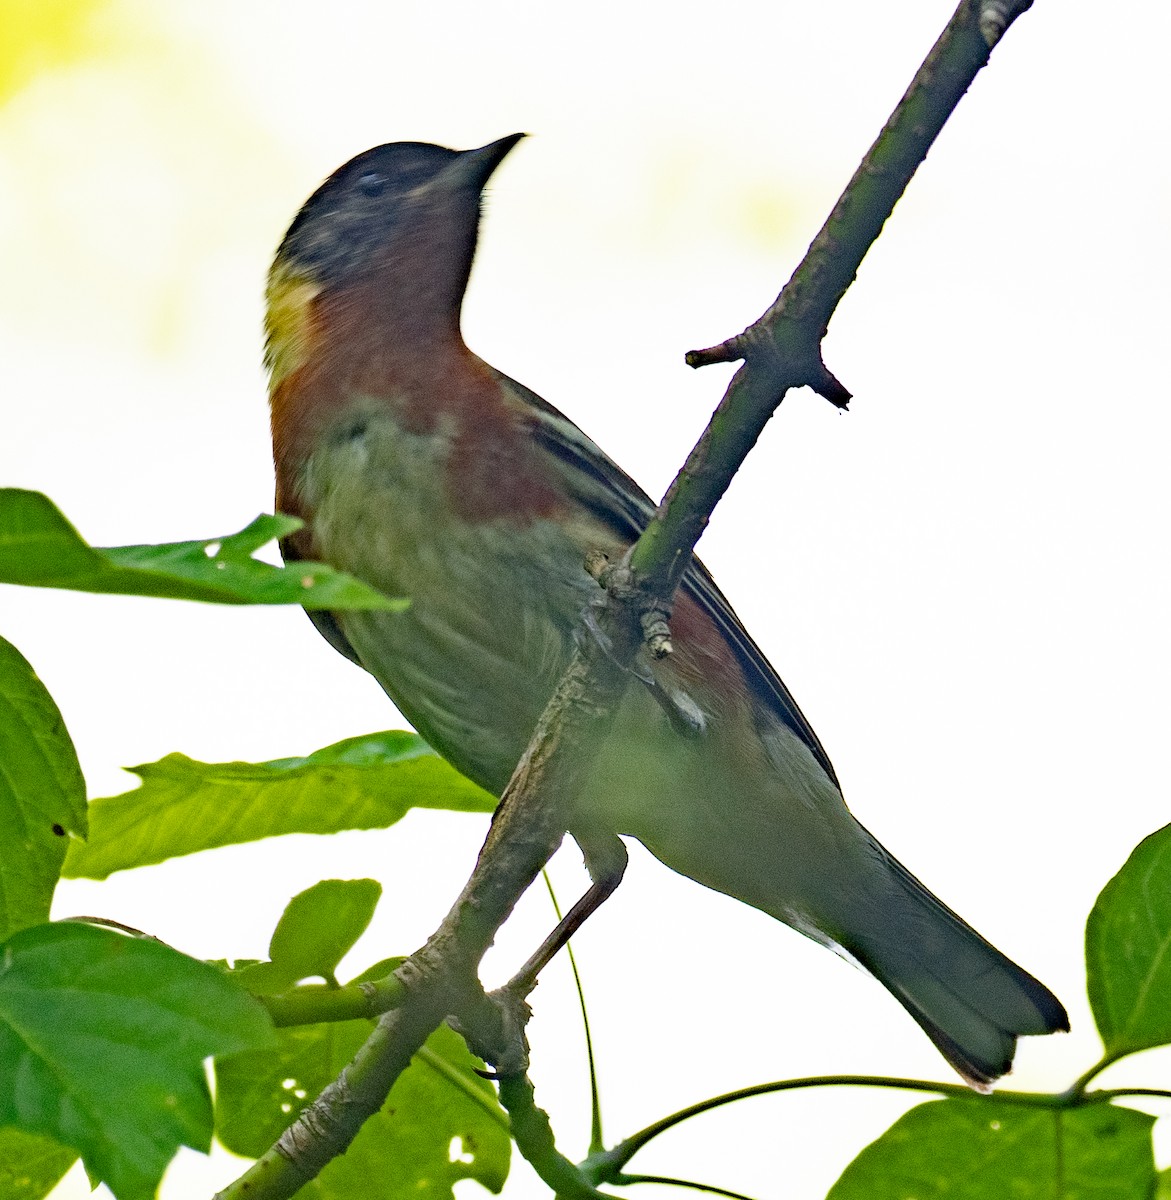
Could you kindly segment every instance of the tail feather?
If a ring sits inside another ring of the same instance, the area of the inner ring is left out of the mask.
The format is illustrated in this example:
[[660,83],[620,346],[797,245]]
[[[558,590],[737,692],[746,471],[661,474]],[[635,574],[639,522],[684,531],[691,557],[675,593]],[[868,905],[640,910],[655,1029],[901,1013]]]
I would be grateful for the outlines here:
[[1069,1030],[1068,1016],[1060,1002],[1043,984],[1007,958],[926,889],[899,863],[888,856],[890,889],[875,906],[862,932],[855,929],[847,949],[902,1003],[960,1075],[976,1090],[989,1091],[991,1082],[1010,1071],[1018,1037]]

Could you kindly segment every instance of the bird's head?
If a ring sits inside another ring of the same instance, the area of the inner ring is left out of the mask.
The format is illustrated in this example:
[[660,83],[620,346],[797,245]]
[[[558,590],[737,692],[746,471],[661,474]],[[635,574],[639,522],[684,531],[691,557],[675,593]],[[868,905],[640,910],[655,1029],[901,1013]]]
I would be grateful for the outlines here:
[[490,175],[524,134],[513,134],[474,150],[458,151],[419,142],[386,143],[361,153],[336,170],[302,206],[280,244],[268,280],[266,326],[268,345],[266,359],[275,383],[297,365],[303,349],[311,307],[321,299],[345,301],[348,295],[359,302],[368,320],[384,324],[410,322],[424,336],[429,323],[437,331],[458,330],[459,310],[475,250],[483,189]]

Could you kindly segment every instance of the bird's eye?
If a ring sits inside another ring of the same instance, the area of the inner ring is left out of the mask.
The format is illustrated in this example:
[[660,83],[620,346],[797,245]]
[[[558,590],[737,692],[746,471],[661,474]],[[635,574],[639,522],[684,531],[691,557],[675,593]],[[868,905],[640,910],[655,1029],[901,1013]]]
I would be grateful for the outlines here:
[[358,178],[358,188],[367,196],[376,197],[382,194],[387,186],[388,180],[385,175],[375,172],[369,172]]

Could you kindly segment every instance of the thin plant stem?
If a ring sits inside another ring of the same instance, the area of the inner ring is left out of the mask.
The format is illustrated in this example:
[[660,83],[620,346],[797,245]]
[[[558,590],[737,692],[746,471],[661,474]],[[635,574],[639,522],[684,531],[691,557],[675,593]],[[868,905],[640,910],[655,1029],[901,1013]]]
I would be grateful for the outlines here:
[[1102,1058],[1079,1077],[1064,1094],[1072,1100],[1085,1095],[1090,1082],[1123,1056],[1118,1054],[1105,1054]]
[[[591,1096],[591,1128],[589,1149],[591,1154],[602,1152],[605,1146],[601,1116],[595,1057],[589,1020],[581,979],[571,942],[567,942],[565,946],[574,981],[582,1019],[587,1055]],[[563,915],[546,868],[542,873],[558,922],[562,921]]]
[[641,1183],[650,1183],[685,1188],[737,1200],[752,1200],[752,1198],[737,1192],[712,1185],[672,1177],[640,1174],[635,1175],[623,1174],[613,1181],[617,1185],[625,1185]]
[[[686,1120],[730,1103],[753,1097],[809,1088],[846,1086],[915,1091],[963,1099],[974,1099],[973,1091],[964,1085],[896,1077],[841,1075],[810,1077],[770,1082],[725,1093],[694,1104],[660,1119],[601,1154],[591,1156],[585,1163],[592,1177],[601,1181],[612,1181],[634,1154],[656,1137]],[[1062,1109],[1107,1102],[1115,1095],[1149,1094],[1135,1089],[1113,1092],[1075,1092],[1071,1090],[1057,1094],[1001,1091],[994,1094],[997,1101],[1020,1106]]]

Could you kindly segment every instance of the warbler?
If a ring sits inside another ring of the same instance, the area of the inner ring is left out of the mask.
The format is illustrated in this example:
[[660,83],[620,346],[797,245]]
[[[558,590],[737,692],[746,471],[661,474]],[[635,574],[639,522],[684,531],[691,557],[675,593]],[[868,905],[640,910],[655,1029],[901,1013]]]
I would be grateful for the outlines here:
[[[303,204],[279,246],[267,285],[266,345],[278,509],[305,522],[281,547],[287,560],[323,560],[410,604],[406,612],[310,612],[316,627],[337,650],[371,673],[425,739],[467,777],[500,795],[571,655],[581,616],[600,593],[586,559],[601,552],[617,563],[656,508],[639,486],[558,410],[472,353],[461,338],[461,308],[477,242],[484,186],[522,134],[466,152],[413,141],[376,146],[345,163]],[[673,604],[671,656],[636,664],[615,721],[569,822],[579,840],[596,831],[633,837],[675,871],[757,908],[860,963],[890,990],[965,1080],[980,1091],[1010,1069],[1018,1036],[1068,1029],[1067,1013],[1052,992],[988,943],[917,881],[847,810],[829,757],[794,700],[700,562],[693,560]]]

